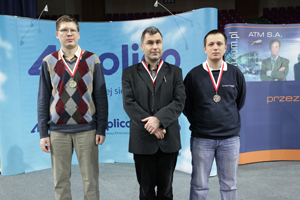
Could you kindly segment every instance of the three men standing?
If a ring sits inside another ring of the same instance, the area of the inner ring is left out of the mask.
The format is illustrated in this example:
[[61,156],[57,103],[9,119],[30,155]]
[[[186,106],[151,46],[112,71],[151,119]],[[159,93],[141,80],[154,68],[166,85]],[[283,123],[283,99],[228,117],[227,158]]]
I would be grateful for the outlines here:
[[[207,55],[207,61],[191,70],[183,81],[181,69],[162,60],[163,48],[163,42],[162,35],[156,27],[149,27],[144,30],[141,39],[141,46],[146,58],[140,63],[131,66],[123,70],[122,78],[123,100],[123,106],[130,119],[130,128],[129,151],[134,154],[134,159],[137,179],[140,186],[140,199],[173,199],[172,182],[178,154],[181,147],[178,118],[183,110],[191,125],[190,129],[192,133],[191,142],[192,162],[193,168],[190,193],[190,200],[206,199],[208,188],[208,179],[214,158],[216,158],[218,174],[220,181],[222,199],[237,199],[236,190],[236,174],[238,163],[240,142],[239,133],[241,125],[239,111],[244,106],[246,91],[245,78],[238,68],[226,63],[222,59],[227,47],[227,39],[223,32],[214,29],[204,37],[204,50]],[[51,148],[51,159],[55,184],[54,191],[57,199],[71,199],[70,184],[72,150],[76,151],[83,180],[85,199],[99,199],[98,166],[98,144],[103,144],[107,125],[108,109],[105,81],[101,64],[97,56],[90,52],[82,50],[77,44],[80,37],[78,24],[76,20],[68,16],[62,16],[57,20],[56,29],[56,37],[60,40],[61,46],[60,50],[49,55],[43,60],[41,71],[38,99],[38,121],[42,150],[49,153]],[[50,137],[47,133],[50,128]]]
[[[137,177],[140,187],[140,199],[173,199],[172,186],[174,172],[177,160],[178,152],[181,148],[180,136],[178,119],[184,107],[185,95],[182,75],[182,71],[180,68],[163,61],[161,57],[163,53],[163,42],[162,35],[158,29],[154,27],[149,27],[144,30],[141,39],[141,46],[146,58],[140,63],[131,66],[123,70],[122,78],[123,98],[123,105],[126,112],[130,119],[130,128],[129,151],[134,154],[134,159]],[[155,186],[157,186],[157,192],[155,192]]]

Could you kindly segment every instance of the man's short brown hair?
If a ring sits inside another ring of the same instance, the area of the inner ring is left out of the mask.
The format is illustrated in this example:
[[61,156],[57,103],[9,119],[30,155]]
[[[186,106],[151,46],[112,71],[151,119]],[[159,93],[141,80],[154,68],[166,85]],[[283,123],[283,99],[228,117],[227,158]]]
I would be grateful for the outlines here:
[[79,25],[77,20],[73,17],[69,15],[64,15],[60,17],[59,17],[56,22],[56,31],[58,31],[60,26],[61,22],[73,22],[75,23],[77,27],[77,31],[79,32]]
[[269,46],[270,51],[272,49],[272,45],[277,42],[279,45],[279,49],[281,45],[281,43],[278,39],[274,39],[270,41]]
[[145,42],[144,41],[144,39],[147,32],[150,36],[151,35],[158,33],[161,35],[162,38],[162,35],[158,28],[154,27],[155,26],[151,26],[147,28],[143,31],[141,38],[141,43]]
[[227,38],[224,32],[223,32],[219,30],[215,29],[216,30],[212,30],[209,32],[207,34],[204,38],[204,48],[206,45],[206,40],[209,35],[215,34],[219,34],[223,35],[224,39],[225,45],[227,45]]

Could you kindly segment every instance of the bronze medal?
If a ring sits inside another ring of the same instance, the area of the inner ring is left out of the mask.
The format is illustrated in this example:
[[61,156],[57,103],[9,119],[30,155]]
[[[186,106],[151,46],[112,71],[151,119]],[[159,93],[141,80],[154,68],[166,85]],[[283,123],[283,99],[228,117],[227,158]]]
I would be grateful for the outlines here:
[[77,85],[76,81],[72,80],[69,82],[69,86],[72,88],[75,88]]
[[221,97],[217,94],[213,96],[213,98],[214,102],[218,103],[219,101],[220,103]]
[[75,88],[77,86],[77,82],[74,79],[74,77],[78,67],[82,54],[82,50],[80,48],[80,54],[76,61],[75,66],[73,72],[69,67],[67,63],[66,63],[64,58],[62,54],[62,50],[59,51],[60,56],[62,61],[63,61],[63,63],[70,75],[72,79],[71,81],[70,79],[69,85],[71,88]]
[[220,95],[217,94],[217,92],[219,88],[221,80],[223,73],[224,65],[224,61],[220,70],[220,71],[217,83],[215,81],[211,71],[210,70],[207,63],[206,64],[207,70],[209,74],[215,90],[216,92],[216,93],[213,97],[213,101],[217,103],[221,101],[221,99]]

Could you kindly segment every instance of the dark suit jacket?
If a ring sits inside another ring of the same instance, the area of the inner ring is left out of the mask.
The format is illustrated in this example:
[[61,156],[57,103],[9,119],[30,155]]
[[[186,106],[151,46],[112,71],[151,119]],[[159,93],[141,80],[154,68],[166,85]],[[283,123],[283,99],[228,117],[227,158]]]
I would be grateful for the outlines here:
[[[126,112],[130,119],[130,129],[129,152],[136,154],[154,154],[159,148],[166,153],[172,153],[180,150],[181,148],[180,136],[178,118],[183,110],[185,99],[185,89],[183,83],[182,72],[181,68],[175,66],[168,63],[164,62],[157,76],[155,84],[153,84],[149,74],[141,63],[136,64],[123,70],[122,78],[123,100],[123,105]],[[145,123],[140,120],[150,116],[154,116],[158,118],[162,124],[162,128],[166,129],[166,133],[163,139],[157,139],[155,135],[148,132],[144,127]]]
[[[262,61],[261,70],[260,76],[262,81],[274,81],[276,80],[281,81],[285,81],[289,70],[289,60],[285,58],[278,56],[278,57],[275,63],[274,68],[273,70],[272,69],[271,60],[271,58],[268,58]],[[272,70],[272,72],[271,71],[271,76],[267,76],[266,73],[268,70]],[[284,66],[286,70],[282,71],[277,71]]]

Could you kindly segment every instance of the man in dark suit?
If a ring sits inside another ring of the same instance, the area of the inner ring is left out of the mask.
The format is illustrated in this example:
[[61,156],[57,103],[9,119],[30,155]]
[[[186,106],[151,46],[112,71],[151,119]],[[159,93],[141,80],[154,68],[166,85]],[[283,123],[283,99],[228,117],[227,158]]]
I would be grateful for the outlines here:
[[294,76],[295,80],[300,80],[300,53],[298,56],[298,64],[297,62],[294,66]]
[[[184,107],[185,96],[185,92],[182,75],[182,70],[178,67],[165,62],[161,58],[163,51],[163,44],[162,35],[156,27],[149,27],[144,30],[141,39],[141,46],[146,58],[140,63],[131,66],[123,70],[122,78],[123,98],[123,105],[126,112],[130,119],[130,129],[129,152],[133,153],[134,157],[137,179],[140,186],[140,199],[173,199],[172,187],[173,175],[177,160],[178,152],[181,148],[180,136],[178,119]],[[155,186],[157,186],[157,192],[155,192]]]
[[278,53],[280,49],[281,43],[279,40],[275,39],[272,39],[269,44],[269,48],[271,52],[271,57],[266,59],[262,61],[261,71],[260,76],[262,81],[285,81],[289,70],[289,60],[285,58],[279,56]]

